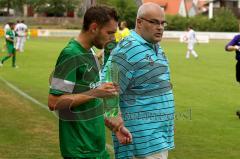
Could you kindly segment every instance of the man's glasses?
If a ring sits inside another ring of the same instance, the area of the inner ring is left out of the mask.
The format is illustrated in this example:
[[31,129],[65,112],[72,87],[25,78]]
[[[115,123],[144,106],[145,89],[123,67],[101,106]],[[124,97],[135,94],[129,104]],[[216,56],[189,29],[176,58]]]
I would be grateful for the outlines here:
[[150,20],[143,18],[138,18],[144,20],[149,23],[155,26],[159,26],[160,25],[164,27],[168,26],[167,25],[167,22],[165,21],[151,20]]

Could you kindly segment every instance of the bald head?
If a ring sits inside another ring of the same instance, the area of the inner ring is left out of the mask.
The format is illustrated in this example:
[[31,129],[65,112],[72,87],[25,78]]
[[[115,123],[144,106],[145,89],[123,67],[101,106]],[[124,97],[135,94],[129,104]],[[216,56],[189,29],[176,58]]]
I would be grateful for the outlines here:
[[150,2],[146,3],[145,3],[139,7],[137,14],[137,18],[139,18],[149,15],[147,14],[151,14],[153,12],[159,12],[159,15],[160,13],[163,17],[164,16],[164,12],[163,8],[158,5],[158,4]]
[[145,3],[139,7],[136,20],[135,30],[142,38],[151,43],[157,43],[160,41],[161,41],[165,25],[163,24],[166,24],[165,18],[164,11],[160,6],[155,3],[154,3],[148,2],[150,3]]

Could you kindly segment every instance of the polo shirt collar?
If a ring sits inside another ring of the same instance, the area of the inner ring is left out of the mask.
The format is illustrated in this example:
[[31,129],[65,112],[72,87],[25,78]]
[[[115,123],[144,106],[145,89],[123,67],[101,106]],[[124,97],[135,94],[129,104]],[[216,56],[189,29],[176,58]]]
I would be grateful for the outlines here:
[[142,44],[146,44],[147,45],[153,49],[155,49],[153,50],[157,49],[157,51],[160,46],[159,43],[155,44],[148,42],[139,35],[135,30],[131,30],[130,33],[136,40]]

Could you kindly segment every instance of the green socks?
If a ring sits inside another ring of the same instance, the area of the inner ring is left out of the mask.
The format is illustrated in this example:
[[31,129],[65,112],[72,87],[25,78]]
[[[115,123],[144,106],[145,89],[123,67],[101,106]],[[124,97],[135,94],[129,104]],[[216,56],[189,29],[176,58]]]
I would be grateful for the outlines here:
[[16,54],[12,56],[12,67],[15,67],[16,66],[15,62],[16,64]]
[[2,58],[1,62],[3,63],[11,57],[12,56],[6,56]]
[[[15,54],[12,56],[12,67],[15,67],[16,65],[16,54]],[[2,64],[7,60],[10,58],[11,58],[11,56],[6,56],[4,57],[0,60]]]

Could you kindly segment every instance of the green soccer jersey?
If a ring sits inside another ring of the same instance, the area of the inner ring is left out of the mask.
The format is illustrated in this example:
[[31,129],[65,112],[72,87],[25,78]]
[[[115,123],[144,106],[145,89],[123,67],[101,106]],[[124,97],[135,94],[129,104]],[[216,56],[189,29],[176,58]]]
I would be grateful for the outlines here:
[[[9,53],[14,53],[15,51],[14,46],[14,42],[12,41],[8,41],[10,40],[6,39],[6,44],[8,52]],[[7,31],[5,36],[13,40],[14,40],[15,36],[15,32],[13,30],[9,30]]]
[[[59,110],[59,132],[60,146],[61,152],[63,157],[87,158],[102,159],[107,159],[108,155],[105,148],[105,130],[103,112],[102,100],[97,98],[96,98],[69,110],[70,109]],[[99,69],[97,61],[93,54],[82,47],[76,40],[72,39],[68,44],[62,51],[57,61],[51,82],[50,93],[54,95],[70,94],[74,94],[81,93],[87,91],[96,86],[99,81]]]

